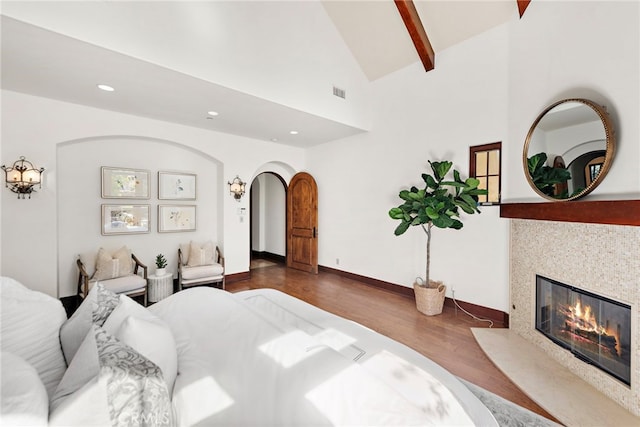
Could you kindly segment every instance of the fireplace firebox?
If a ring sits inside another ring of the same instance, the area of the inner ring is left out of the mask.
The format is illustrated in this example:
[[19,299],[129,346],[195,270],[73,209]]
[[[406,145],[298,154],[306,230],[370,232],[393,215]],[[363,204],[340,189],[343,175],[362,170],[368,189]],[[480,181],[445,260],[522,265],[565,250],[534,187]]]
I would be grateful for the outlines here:
[[631,372],[630,361],[631,337],[631,310],[630,306],[536,274],[536,329],[555,343],[565,348],[580,359],[599,368],[626,384],[630,385]]

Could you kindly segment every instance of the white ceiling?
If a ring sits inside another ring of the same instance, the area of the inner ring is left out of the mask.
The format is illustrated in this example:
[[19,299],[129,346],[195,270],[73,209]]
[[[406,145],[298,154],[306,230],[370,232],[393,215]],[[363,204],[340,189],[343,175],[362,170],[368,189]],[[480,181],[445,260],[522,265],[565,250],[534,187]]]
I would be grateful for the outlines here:
[[[2,28],[2,88],[94,107],[243,136],[302,147],[307,147],[353,135],[365,130],[293,108],[186,74],[5,16],[7,7],[3,5]],[[372,81],[418,61],[416,52],[392,0],[372,1],[322,1],[325,10],[368,79]],[[517,9],[515,0],[502,1],[416,1],[416,6],[436,53],[442,50],[512,18]],[[224,104],[225,113],[207,120],[205,112],[211,109],[211,100],[216,100],[216,105]],[[96,90],[95,84],[106,80],[118,90],[109,93]],[[293,123],[301,135],[289,135]],[[192,15],[182,14],[175,19],[193,19]],[[98,6],[105,7],[111,2],[94,2]],[[126,4],[118,3],[119,10],[126,10]],[[220,23],[225,17],[215,16]],[[117,21],[112,26],[117,33]]]

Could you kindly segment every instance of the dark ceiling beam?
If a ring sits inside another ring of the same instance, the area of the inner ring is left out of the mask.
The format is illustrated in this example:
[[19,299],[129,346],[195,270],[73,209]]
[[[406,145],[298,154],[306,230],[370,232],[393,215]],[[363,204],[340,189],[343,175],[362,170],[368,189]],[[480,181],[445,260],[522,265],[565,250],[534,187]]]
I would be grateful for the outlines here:
[[522,17],[525,12],[531,1],[532,0],[517,0],[517,2],[520,18],[522,18]]
[[426,71],[434,70],[435,62],[435,55],[419,16],[414,4],[412,0],[394,0],[396,6],[401,16],[414,45]]

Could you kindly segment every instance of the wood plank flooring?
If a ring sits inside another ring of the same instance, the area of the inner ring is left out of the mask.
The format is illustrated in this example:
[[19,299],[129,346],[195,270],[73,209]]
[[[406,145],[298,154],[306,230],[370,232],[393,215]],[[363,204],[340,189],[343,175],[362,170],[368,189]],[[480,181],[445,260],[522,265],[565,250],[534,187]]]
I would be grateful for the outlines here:
[[530,399],[496,368],[479,347],[470,331],[470,327],[487,327],[486,323],[475,320],[451,307],[445,307],[442,314],[437,316],[426,316],[416,311],[414,299],[327,272],[321,272],[316,275],[290,269],[278,264],[274,266],[252,269],[250,280],[226,284],[226,289],[231,292],[252,289],[273,288],[291,295],[332,313],[357,322],[410,347],[433,360],[454,374],[545,417],[559,422]]

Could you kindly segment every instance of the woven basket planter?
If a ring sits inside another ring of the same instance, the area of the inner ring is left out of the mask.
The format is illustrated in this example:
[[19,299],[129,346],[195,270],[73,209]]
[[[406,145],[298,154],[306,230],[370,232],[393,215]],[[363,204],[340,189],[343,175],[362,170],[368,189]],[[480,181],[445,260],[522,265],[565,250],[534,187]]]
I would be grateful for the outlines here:
[[428,287],[421,286],[414,282],[414,290],[417,310],[422,313],[429,316],[441,314],[442,313],[445,297],[446,286],[442,282],[430,281],[432,287]]

